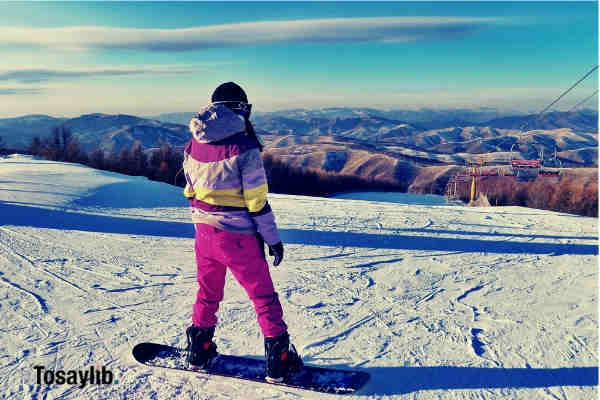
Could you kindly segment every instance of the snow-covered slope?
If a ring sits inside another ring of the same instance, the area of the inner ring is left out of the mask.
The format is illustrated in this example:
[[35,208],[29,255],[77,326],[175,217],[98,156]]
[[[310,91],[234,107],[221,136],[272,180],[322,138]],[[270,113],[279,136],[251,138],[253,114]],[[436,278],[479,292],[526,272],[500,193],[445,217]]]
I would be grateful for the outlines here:
[[331,197],[338,199],[363,200],[374,202],[386,202],[402,204],[427,205],[431,206],[440,205],[455,205],[457,204],[447,202],[444,196],[429,194],[417,195],[409,193],[387,192],[349,192],[337,194]]
[[[597,397],[598,360],[597,219],[516,207],[474,208],[274,195],[269,197],[286,244],[286,255],[281,267],[271,269],[293,340],[308,363],[366,370],[373,378],[359,398],[436,399],[592,399]],[[196,290],[192,228],[180,188],[72,165],[38,160],[14,155],[0,162],[0,399],[185,399],[334,398],[329,396],[221,378],[148,369],[135,363],[129,355],[134,344],[145,340],[183,346]],[[215,340],[221,352],[241,355],[262,356],[262,340],[251,303],[229,275]],[[107,366],[119,382],[111,385],[37,385],[35,365],[54,370],[83,370],[92,366]]]

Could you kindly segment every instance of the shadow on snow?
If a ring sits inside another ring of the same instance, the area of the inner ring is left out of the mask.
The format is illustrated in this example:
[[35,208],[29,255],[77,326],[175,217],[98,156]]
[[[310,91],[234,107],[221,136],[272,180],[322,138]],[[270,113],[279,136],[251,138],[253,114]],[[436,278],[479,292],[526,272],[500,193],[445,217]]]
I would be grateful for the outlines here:
[[[325,246],[371,248],[432,251],[445,250],[468,252],[502,253],[594,255],[598,254],[598,246],[589,244],[522,242],[472,239],[464,238],[446,238],[426,236],[396,235],[388,235],[354,232],[342,232],[288,229],[279,229],[284,243]],[[193,238],[194,230],[191,223],[129,218],[65,211],[4,203],[0,203],[0,224],[44,228],[75,230],[94,232],[172,237]],[[465,234],[458,230],[455,234]]]
[[[291,243],[311,245],[391,249],[406,250],[422,250],[426,251],[439,250],[448,250],[466,252],[501,253],[549,254],[558,255],[567,254],[578,255],[591,255],[598,254],[598,246],[585,244],[542,243],[530,242],[502,241],[459,238],[446,238],[426,236],[396,235],[387,235],[353,232],[340,232],[291,229],[281,229],[281,236],[284,243]],[[462,232],[453,232],[460,235]]]
[[4,203],[0,203],[0,225],[30,226],[37,228],[76,230],[91,232],[174,237],[194,238],[194,229],[192,223],[174,222],[157,220],[116,217],[106,215],[88,214],[80,212],[50,209]]
[[361,391],[361,395],[392,395],[403,394],[425,390],[453,390],[519,388],[543,388],[555,386],[593,386],[598,385],[598,367],[580,367],[549,369],[517,368],[487,368],[438,366],[436,367],[383,367],[363,368],[359,369],[371,374],[371,379],[366,388]]

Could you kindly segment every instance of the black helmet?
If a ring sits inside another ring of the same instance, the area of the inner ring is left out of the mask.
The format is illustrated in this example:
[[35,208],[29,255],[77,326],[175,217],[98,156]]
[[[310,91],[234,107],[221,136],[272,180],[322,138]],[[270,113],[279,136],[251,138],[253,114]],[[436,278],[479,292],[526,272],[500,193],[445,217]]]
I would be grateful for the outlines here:
[[245,92],[241,87],[233,82],[222,83],[213,93],[211,100],[213,104],[218,103],[223,104],[236,113],[243,116],[245,118],[249,118],[251,111],[252,105],[248,104],[248,100]]
[[216,88],[212,95],[211,102],[239,102],[248,103],[248,99],[243,89],[238,85],[233,82],[228,82],[222,84]]

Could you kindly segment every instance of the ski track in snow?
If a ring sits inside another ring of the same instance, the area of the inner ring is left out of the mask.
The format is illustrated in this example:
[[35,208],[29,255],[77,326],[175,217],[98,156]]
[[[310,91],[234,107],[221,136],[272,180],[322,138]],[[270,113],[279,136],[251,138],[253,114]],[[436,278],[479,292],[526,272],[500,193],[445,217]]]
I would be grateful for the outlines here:
[[[346,398],[442,399],[589,399],[597,397],[598,333],[597,302],[597,219],[516,207],[482,208],[269,195],[287,251],[282,265],[271,269],[294,343],[308,363],[332,367],[364,369],[373,376],[363,393]],[[231,379],[145,368],[131,359],[131,349],[137,342],[152,341],[183,347],[196,291],[192,225],[188,223],[188,210],[179,188],[78,166],[15,156],[0,160],[0,362],[0,399],[240,399],[334,398],[326,395]],[[220,307],[216,341],[220,352],[254,357],[263,355],[262,339],[252,306],[243,290],[228,274],[225,298]],[[84,369],[95,364],[109,368],[120,383],[106,386],[36,385],[34,368],[38,364],[50,369]]]

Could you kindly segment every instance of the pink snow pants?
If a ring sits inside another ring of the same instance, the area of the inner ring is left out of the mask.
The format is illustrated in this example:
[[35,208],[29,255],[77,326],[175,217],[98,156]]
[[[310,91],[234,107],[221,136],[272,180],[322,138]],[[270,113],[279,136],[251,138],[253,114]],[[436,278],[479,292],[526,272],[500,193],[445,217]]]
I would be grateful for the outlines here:
[[287,331],[287,327],[282,318],[283,314],[282,308],[275,291],[262,245],[262,241],[256,235],[235,233],[222,230],[207,224],[196,224],[195,247],[197,266],[197,280],[199,285],[196,301],[194,305],[192,321],[194,325],[203,328],[215,326],[217,322],[216,312],[224,295],[226,269],[229,268],[235,278],[245,290],[254,305],[258,322],[264,337],[276,337]]

